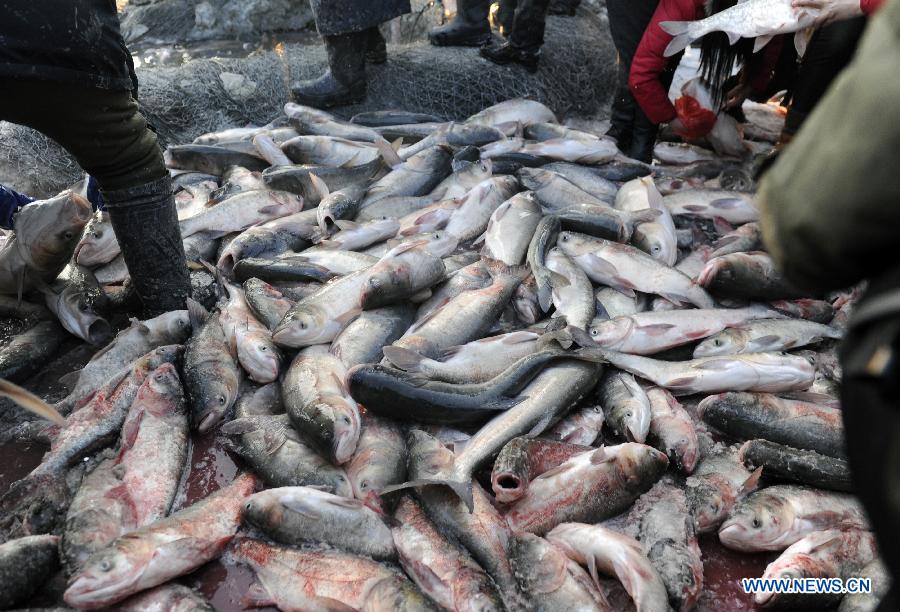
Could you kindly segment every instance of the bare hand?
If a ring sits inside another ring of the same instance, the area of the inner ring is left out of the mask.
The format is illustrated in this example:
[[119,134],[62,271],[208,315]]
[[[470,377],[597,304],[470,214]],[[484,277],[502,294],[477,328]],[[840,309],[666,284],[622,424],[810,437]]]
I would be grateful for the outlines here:
[[860,4],[860,0],[792,0],[792,7],[797,11],[809,11],[815,16],[815,25],[822,25],[836,21],[843,20],[862,15],[862,10]]
[[752,87],[747,83],[742,82],[737,85],[727,92],[725,101],[724,108],[733,108],[740,107],[752,91]]

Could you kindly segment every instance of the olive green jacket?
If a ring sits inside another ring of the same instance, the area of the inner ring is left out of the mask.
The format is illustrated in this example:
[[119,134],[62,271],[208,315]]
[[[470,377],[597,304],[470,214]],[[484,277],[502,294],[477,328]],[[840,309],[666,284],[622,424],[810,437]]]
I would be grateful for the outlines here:
[[759,192],[763,238],[768,250],[786,277],[797,286],[813,292],[842,288],[867,278],[875,278],[900,264],[900,0],[890,0],[872,19],[851,64],[842,73],[762,181]]

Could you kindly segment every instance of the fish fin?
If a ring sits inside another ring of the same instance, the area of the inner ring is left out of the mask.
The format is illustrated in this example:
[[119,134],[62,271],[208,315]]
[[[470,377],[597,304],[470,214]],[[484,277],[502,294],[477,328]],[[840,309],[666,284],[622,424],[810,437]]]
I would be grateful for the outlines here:
[[663,334],[676,327],[674,324],[658,323],[657,324],[639,325],[635,329],[652,336],[658,336]]
[[667,382],[665,386],[668,389],[673,389],[680,390],[688,388],[695,383],[698,378],[697,376],[688,376],[686,377],[679,378]]
[[473,246],[483,243],[486,239],[487,232],[484,232],[475,239],[472,243]]
[[734,359],[721,358],[723,359],[714,359],[692,366],[696,369],[714,371],[723,371],[728,369],[734,365]]
[[605,447],[601,447],[591,453],[590,459],[590,463],[594,465],[599,465],[605,463],[614,461],[615,457],[608,452]]
[[549,479],[572,470],[574,466],[565,462],[537,475],[532,482],[542,479]]
[[587,265],[591,268],[608,277],[619,277],[619,272],[616,266],[610,262],[599,257],[595,254],[588,254],[586,257],[587,261]]
[[5,379],[0,379],[0,396],[6,397],[27,410],[58,425],[63,426],[66,424],[66,420],[57,410],[35,395],[21,387]]
[[636,297],[636,293],[633,288],[625,286],[616,286],[612,288],[614,288],[621,293],[626,296],[632,298]]
[[342,328],[347,326],[351,322],[355,319],[361,314],[362,310],[361,308],[355,308],[339,316],[334,319]]
[[729,198],[719,198],[710,202],[710,207],[716,208],[722,210],[731,210],[744,205],[744,201],[739,198]]
[[538,300],[541,311],[546,313],[549,309],[552,303],[552,295],[550,287],[540,286],[538,288]]
[[324,180],[323,180],[313,173],[309,173],[310,182],[317,193],[320,197],[320,200],[324,199],[330,195],[330,192],[328,187]]
[[[60,376],[58,380],[62,385],[68,389],[73,388],[77,384],[81,371],[77,370],[64,375]],[[109,345],[100,351],[109,351]]]
[[557,287],[565,287],[571,284],[570,280],[562,274],[549,270],[549,275],[551,280],[551,284]]
[[769,335],[763,336],[754,340],[754,344],[755,344],[762,349],[758,352],[763,352],[770,349],[768,347],[776,346],[781,344],[781,337],[774,334]]
[[355,167],[357,159],[362,151],[358,151],[352,155],[349,159],[339,166],[341,168],[350,168]]
[[666,300],[672,302],[673,304],[680,305],[684,304],[690,301],[685,297],[677,294],[671,293],[659,293],[660,296]]
[[276,213],[281,210],[281,206],[278,204],[270,204],[262,207],[258,209],[258,213],[265,214]]
[[689,33],[692,22],[688,21],[664,21],[659,23],[659,27],[666,33],[674,37],[669,43],[664,52],[664,57],[670,57],[680,52],[688,46],[691,42],[691,37]]
[[757,36],[754,42],[753,52],[754,54],[758,52],[768,44],[772,39],[774,35]]
[[738,493],[737,497],[742,497],[757,489],[761,477],[763,472],[763,467],[761,466],[754,470],[751,474],[743,483]]
[[594,348],[598,345],[593,340],[588,332],[581,328],[570,326],[565,330],[580,347]]
[[[403,163],[403,161],[398,153],[399,149],[396,149],[383,138],[378,138],[374,143],[385,163],[391,168],[395,168]],[[397,141],[400,144],[402,144],[402,138]]]
[[228,422],[222,425],[219,430],[227,435],[239,435],[256,431],[260,428],[252,419],[240,418]]
[[302,516],[312,519],[316,519],[321,518],[319,514],[310,510],[310,506],[301,499],[292,498],[288,499],[280,498],[279,502],[283,507]]
[[815,28],[813,26],[794,33],[794,43],[798,56],[802,58],[804,55]]
[[332,240],[328,239],[323,239],[316,242],[317,246],[327,249],[336,250],[340,248],[341,244],[339,241]]
[[383,349],[384,356],[395,366],[408,372],[420,372],[422,362],[427,358],[416,352],[403,347],[393,346],[385,346]]
[[534,332],[520,330],[519,331],[511,332],[505,335],[502,340],[501,343],[505,345],[513,345],[539,339],[541,335]]
[[738,32],[727,31],[723,31],[728,38],[730,46],[736,44],[741,38],[741,34]]
[[336,496],[332,499],[326,500],[326,503],[336,507],[356,510],[366,505],[360,500]]
[[663,211],[655,208],[648,208],[633,212],[630,218],[630,224],[635,225],[642,223],[655,221],[664,214]]
[[506,397],[499,397],[483,404],[481,409],[501,411],[504,411],[515,406],[524,401],[528,397],[516,397],[512,398]]
[[353,221],[340,219],[335,221],[335,225],[341,230],[353,230],[358,228],[359,224]]
[[453,480],[449,478],[445,479],[435,476],[435,477],[410,481],[400,484],[388,486],[382,489],[381,494],[383,496],[392,492],[409,488],[414,488],[426,486],[438,486],[443,485],[448,487],[464,502],[471,513],[474,509],[473,488],[472,481],[464,482]]
[[[262,584],[255,580],[242,596],[239,603],[244,608],[263,608],[277,605],[277,603],[268,592]],[[320,600],[317,597],[317,602]]]
[[188,296],[187,301],[187,308],[190,322],[193,330],[196,330],[203,325],[210,316],[207,310],[198,302]]

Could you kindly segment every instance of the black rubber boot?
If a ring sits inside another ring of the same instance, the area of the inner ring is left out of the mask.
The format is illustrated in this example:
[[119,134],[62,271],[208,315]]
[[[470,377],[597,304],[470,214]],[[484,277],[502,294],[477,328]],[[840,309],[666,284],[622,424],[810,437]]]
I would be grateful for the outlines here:
[[384,64],[387,60],[387,53],[386,42],[379,28],[375,26],[366,31],[367,33],[366,61],[372,64]]
[[633,128],[631,142],[628,148],[624,151],[628,157],[647,163],[652,163],[653,149],[655,145],[658,132],[658,126],[654,125],[641,114],[642,116],[637,118]]
[[479,51],[480,55],[494,63],[502,65],[513,63],[521,64],[529,73],[537,73],[540,55],[540,50],[532,51],[515,47],[511,42],[498,42],[496,43],[482,47]]
[[479,47],[490,42],[491,34],[488,16],[491,0],[457,0],[457,13],[449,23],[432,29],[428,34],[429,40],[434,46],[464,46]]
[[172,192],[171,179],[167,176],[156,181],[135,187],[116,190],[102,190],[106,208],[131,277],[132,287],[141,304],[143,317],[153,317],[163,313],[186,308],[186,300],[190,291],[190,281]]
[[577,10],[582,0],[552,0],[549,9],[549,14],[554,15],[571,16],[575,16]]
[[365,31],[333,36],[322,36],[328,56],[329,68],[321,77],[313,80],[300,82],[291,87],[295,101],[302,104],[319,108],[327,108],[358,103],[365,99],[366,85],[365,63],[370,32]]
[[618,80],[611,108],[610,121],[610,128],[605,135],[615,140],[619,149],[625,153],[630,147],[635,116],[636,103],[628,87],[627,81],[628,73],[620,62],[618,69]]

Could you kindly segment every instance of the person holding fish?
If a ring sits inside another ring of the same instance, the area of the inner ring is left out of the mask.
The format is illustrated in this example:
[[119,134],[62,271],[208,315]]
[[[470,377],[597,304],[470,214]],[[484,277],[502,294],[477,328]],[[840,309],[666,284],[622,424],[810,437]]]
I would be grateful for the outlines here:
[[132,60],[121,34],[115,2],[111,0],[36,0],[28,3],[11,0],[0,0],[0,92],[0,119],[34,128],[62,145],[97,182],[132,279],[134,292],[146,316],[185,308],[190,282],[173,199],[171,182],[158,142],[136,103],[137,83]]
[[[630,146],[623,151],[633,158],[650,162],[660,124],[667,123],[676,133],[694,135],[703,127],[689,124],[694,117],[678,112],[668,96],[668,90],[683,49],[694,40],[701,39],[701,73],[715,101],[737,106],[749,92],[762,90],[768,82],[773,67],[780,51],[780,41],[768,45],[772,37],[766,29],[754,43],[753,11],[763,12],[758,4],[783,3],[787,0],[749,0],[740,3],[735,0],[661,0],[652,14],[634,53],[629,72],[628,86],[642,113],[622,132],[625,138],[630,136]],[[725,85],[737,66],[743,66],[745,76],[740,87],[726,92]],[[615,27],[611,13],[611,28]]]

